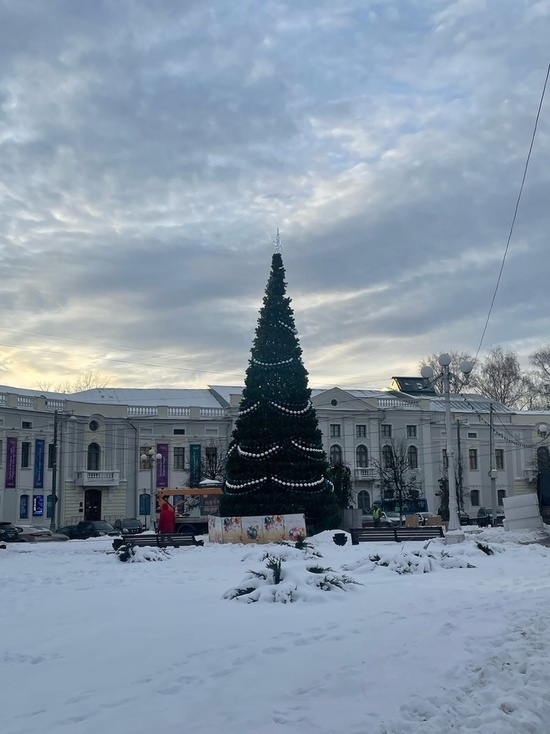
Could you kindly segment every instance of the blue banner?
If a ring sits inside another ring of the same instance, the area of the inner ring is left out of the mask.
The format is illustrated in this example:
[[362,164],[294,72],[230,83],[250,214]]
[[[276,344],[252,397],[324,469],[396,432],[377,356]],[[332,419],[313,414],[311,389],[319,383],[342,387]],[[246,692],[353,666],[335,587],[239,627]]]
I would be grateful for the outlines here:
[[190,472],[189,483],[190,487],[196,487],[199,485],[201,478],[201,444],[190,444]]
[[151,499],[150,495],[146,494],[141,494],[139,497],[139,515],[143,516],[147,516],[151,514]]
[[34,482],[34,488],[39,489],[44,489],[44,468],[45,446],[45,439],[36,439],[35,444]]

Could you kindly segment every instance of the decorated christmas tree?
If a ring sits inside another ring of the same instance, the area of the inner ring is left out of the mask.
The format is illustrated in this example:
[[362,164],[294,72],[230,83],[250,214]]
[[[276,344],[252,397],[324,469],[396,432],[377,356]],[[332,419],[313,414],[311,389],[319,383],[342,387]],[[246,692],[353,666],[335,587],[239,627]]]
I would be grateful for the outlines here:
[[298,341],[290,298],[286,296],[285,272],[278,237],[277,242],[246,375],[243,396],[227,456],[226,473],[220,509],[221,516],[250,516],[278,514],[304,513],[308,522],[316,531],[336,527],[340,520],[331,482],[327,479],[328,465],[316,414],[311,402],[306,370],[302,361],[302,351]]

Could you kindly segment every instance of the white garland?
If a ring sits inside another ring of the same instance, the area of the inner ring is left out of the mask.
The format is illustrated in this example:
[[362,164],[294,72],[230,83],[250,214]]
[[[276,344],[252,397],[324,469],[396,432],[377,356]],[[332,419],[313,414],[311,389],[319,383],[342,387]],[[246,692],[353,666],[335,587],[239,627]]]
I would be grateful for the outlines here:
[[317,448],[311,445],[304,445],[300,443],[294,439],[291,440],[292,445],[301,450],[305,452],[311,452],[320,454],[324,453],[324,448]]
[[256,453],[244,450],[239,445],[237,448],[240,455],[247,457],[258,459],[267,458],[272,454],[278,451],[282,448],[280,445],[276,445],[264,451]]
[[254,404],[248,408],[241,410],[238,411],[238,416],[242,416],[255,410],[259,407],[260,403],[260,401],[259,401]]
[[259,365],[263,367],[274,367],[287,365],[293,362],[295,358],[291,358],[277,362],[271,363],[263,362],[257,359],[252,359],[251,362],[255,364]]
[[293,327],[291,325],[287,324],[280,320],[279,319],[277,323],[287,329],[292,332],[290,333],[296,334],[297,332],[297,330]]
[[316,481],[309,482],[303,481],[299,481],[295,482],[283,480],[273,475],[272,481],[276,483],[286,487],[297,488],[313,487],[318,486],[326,481],[324,477]]
[[309,411],[312,407],[312,403],[308,399],[308,403],[306,407],[300,410],[294,410],[287,408],[283,405],[277,403],[271,400],[270,399],[269,404],[281,411],[290,415],[302,415]]
[[247,487],[251,487],[258,484],[265,482],[268,478],[267,476],[264,477],[239,483],[237,484],[233,484],[226,479],[225,485],[231,489],[241,489]]

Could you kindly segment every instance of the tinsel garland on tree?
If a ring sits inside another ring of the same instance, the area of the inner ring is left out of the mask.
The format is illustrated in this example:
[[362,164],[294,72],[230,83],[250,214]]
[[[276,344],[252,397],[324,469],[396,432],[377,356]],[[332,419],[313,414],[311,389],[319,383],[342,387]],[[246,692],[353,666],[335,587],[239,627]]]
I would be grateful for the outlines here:
[[328,465],[316,414],[311,402],[306,370],[302,361],[302,351],[298,341],[290,298],[286,296],[285,273],[281,253],[275,251],[246,374],[242,400],[226,461],[226,477],[220,511],[223,516],[286,514],[304,512],[309,523],[319,530],[338,526],[339,515],[331,483],[327,478]]

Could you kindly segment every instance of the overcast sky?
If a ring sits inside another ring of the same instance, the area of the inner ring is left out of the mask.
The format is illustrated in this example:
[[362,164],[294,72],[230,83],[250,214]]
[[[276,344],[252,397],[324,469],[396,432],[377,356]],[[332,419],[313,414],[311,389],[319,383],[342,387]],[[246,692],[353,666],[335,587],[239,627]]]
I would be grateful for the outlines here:
[[[421,357],[450,349],[476,352],[503,256],[550,56],[550,0],[287,0],[0,0],[0,307],[0,383],[31,388],[48,381],[54,385],[90,369],[108,376],[109,386],[201,386],[242,383],[269,270],[276,228],[280,226],[288,286],[311,386],[385,387],[393,374],[415,374]],[[549,343],[550,91],[543,108],[516,227],[481,354],[498,343],[523,355]]]

